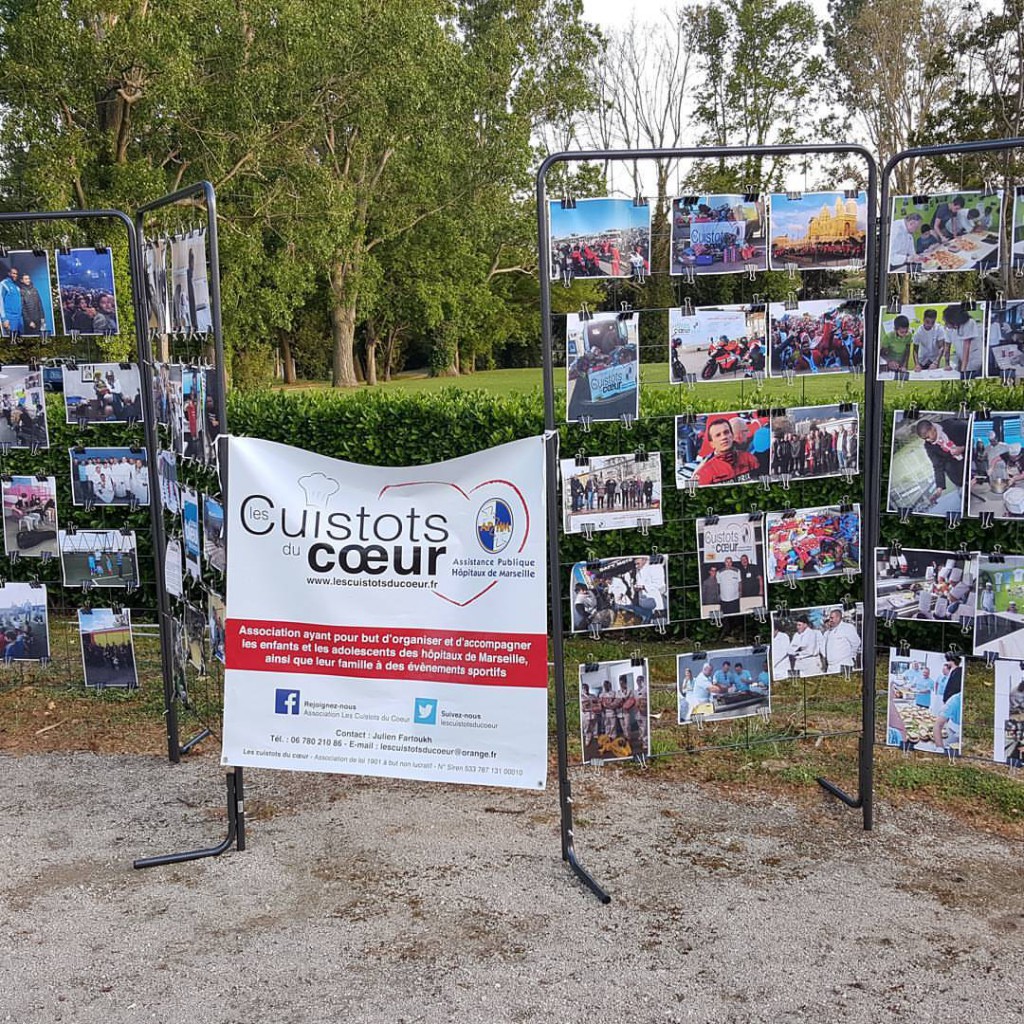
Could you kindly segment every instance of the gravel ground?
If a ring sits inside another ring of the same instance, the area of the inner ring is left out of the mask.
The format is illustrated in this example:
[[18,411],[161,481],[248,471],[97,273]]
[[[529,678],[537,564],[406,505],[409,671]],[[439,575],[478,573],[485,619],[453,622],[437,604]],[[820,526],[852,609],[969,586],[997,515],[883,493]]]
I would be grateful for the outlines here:
[[1,758],[0,1019],[21,1024],[174,1022],[441,1022],[641,1022],[708,1021],[756,1024],[903,1021],[1006,1023],[1019,1018],[1024,989],[1024,848],[919,808],[880,807],[876,832],[862,833],[858,815],[825,803],[772,800],[753,782],[741,799],[724,799],[708,787],[604,771],[577,781],[579,853],[615,898],[603,907],[574,880],[559,858],[556,795],[247,771],[248,850],[187,865],[132,871],[133,858],[213,843],[223,834],[223,779],[212,756],[173,766],[156,758],[56,755]]

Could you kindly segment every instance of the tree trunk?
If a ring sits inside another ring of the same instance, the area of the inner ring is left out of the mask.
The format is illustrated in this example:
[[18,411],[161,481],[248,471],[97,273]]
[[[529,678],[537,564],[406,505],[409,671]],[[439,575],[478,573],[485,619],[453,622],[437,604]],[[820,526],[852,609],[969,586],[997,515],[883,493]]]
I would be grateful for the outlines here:
[[280,348],[283,370],[284,382],[287,384],[295,384],[297,378],[294,359],[290,344],[290,340],[287,332],[283,331],[279,334],[280,342]]
[[367,385],[374,387],[377,383],[377,374],[376,357],[378,338],[374,324],[371,320],[367,325],[365,349],[366,370],[365,377]]
[[387,339],[384,354],[384,377],[385,381],[391,381],[392,368],[394,356],[394,350],[398,335],[398,330],[393,327],[388,330]]
[[332,387],[355,387],[358,383],[355,365],[354,342],[356,319],[356,296],[353,289],[348,286],[346,268],[345,264],[337,264],[332,271],[331,278],[332,300],[331,317],[333,356]]

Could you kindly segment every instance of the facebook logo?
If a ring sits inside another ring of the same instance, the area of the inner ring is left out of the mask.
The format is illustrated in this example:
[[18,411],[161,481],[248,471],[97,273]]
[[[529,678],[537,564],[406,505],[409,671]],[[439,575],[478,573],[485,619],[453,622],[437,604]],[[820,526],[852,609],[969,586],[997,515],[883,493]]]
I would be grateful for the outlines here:
[[300,690],[280,689],[276,689],[276,699],[275,714],[285,714],[298,715],[300,706]]
[[417,698],[414,702],[414,723],[419,724],[436,725],[438,699],[433,699]]

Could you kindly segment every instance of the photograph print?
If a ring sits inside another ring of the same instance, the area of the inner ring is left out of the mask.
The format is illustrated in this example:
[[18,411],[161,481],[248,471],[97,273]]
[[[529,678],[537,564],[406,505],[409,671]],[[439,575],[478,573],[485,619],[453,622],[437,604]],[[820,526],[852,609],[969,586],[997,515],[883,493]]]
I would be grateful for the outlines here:
[[963,658],[932,651],[911,649],[903,654],[896,648],[889,650],[886,744],[906,750],[943,754],[961,752],[962,720]]
[[101,336],[117,334],[119,329],[112,254],[110,248],[75,248],[66,252],[56,251],[56,271],[64,334],[76,333],[87,336]]
[[109,588],[121,587],[128,588],[138,586],[139,580],[135,531],[109,530],[82,530],[72,533],[60,529],[58,536],[62,564],[63,584],[72,587],[86,585]]
[[686,316],[681,308],[669,309],[670,377],[672,384],[685,383],[690,375],[701,381],[733,381],[764,372],[766,363],[764,306],[733,305],[720,307],[699,307]]
[[908,510],[914,515],[945,517],[951,514],[962,515],[966,472],[969,460],[970,418],[959,417],[956,413],[936,411],[917,411],[910,417],[906,411],[898,410],[894,414],[887,506],[889,512]]
[[149,506],[148,449],[137,447],[78,447],[69,449],[73,502],[75,506],[97,505],[106,506]]
[[184,623],[185,629],[186,651],[188,662],[200,675],[206,675],[206,637],[207,615],[202,609],[190,603],[185,603],[184,608]]
[[760,482],[770,476],[771,416],[767,410],[748,410],[744,411],[690,414],[676,417],[676,486],[680,489],[690,486],[691,479],[699,487],[740,485]]
[[204,463],[209,466],[216,466],[218,459],[218,441],[220,434],[220,416],[218,404],[218,400],[220,393],[220,383],[218,371],[215,366],[206,366],[205,371],[205,377],[203,394],[204,404]]
[[1014,270],[1024,267],[1024,186],[1016,186],[1014,196],[1012,221],[1011,252]]
[[73,370],[66,363],[63,367],[63,388],[66,422],[84,427],[94,423],[118,423],[141,422],[143,418],[140,371],[137,364],[118,363],[77,364]]
[[168,269],[169,243],[167,238],[144,239],[143,249],[148,323],[150,331],[162,335],[171,333],[170,298]]
[[16,554],[20,557],[54,557],[58,556],[57,530],[56,479],[49,476],[12,475],[3,477],[2,485],[4,542],[7,555]]
[[988,413],[986,417],[977,412],[972,420],[970,478],[968,497],[968,516],[990,516],[994,519],[1012,520],[1024,518],[1024,415],[1020,411]]
[[695,274],[734,274],[767,270],[767,231],[766,204],[763,196],[728,193],[698,196],[685,196],[672,199],[671,275],[687,274],[691,268]]
[[770,269],[785,271],[790,264],[800,270],[835,268],[840,269],[853,269],[864,265],[867,221],[867,196],[865,192],[828,191],[808,193],[773,193],[770,197],[769,219],[771,239]]
[[579,562],[572,567],[570,584],[572,619],[572,633],[646,627],[669,621],[669,593],[667,556],[655,553],[647,555],[615,557],[589,562]]
[[583,321],[578,314],[568,314],[566,321],[567,420],[574,423],[587,418],[597,421],[619,420],[625,416],[636,418],[639,408],[638,318],[635,314],[598,313]]
[[696,522],[697,545],[700,575],[700,613],[703,620],[716,613],[724,617],[745,614],[766,606],[766,592],[763,561],[763,527],[760,519],[753,519],[747,514],[718,517],[712,521],[700,517]]
[[770,711],[771,684],[766,648],[748,646],[705,652],[681,654],[677,656],[677,724],[690,724],[695,720],[709,722],[746,717]]
[[848,405],[836,405],[792,408],[772,417],[771,475],[773,479],[817,479],[857,472],[859,467],[859,407],[852,403]]
[[200,547],[201,528],[200,523],[200,507],[197,493],[192,488],[182,488],[181,492],[182,510],[182,523],[186,576],[190,576],[197,580],[201,580]]
[[205,432],[206,416],[206,375],[203,367],[192,365],[182,367],[182,378],[181,435],[182,449],[179,454],[201,462],[206,462]]
[[770,322],[769,340],[770,354],[770,376],[778,376],[844,372],[863,365],[864,327],[864,300],[803,300],[790,309],[786,303],[772,303],[769,308]]
[[581,739],[583,763],[650,755],[650,739],[648,673],[647,659],[630,659],[579,665]]
[[40,250],[10,250],[0,257],[0,337],[8,338],[15,334],[24,337],[54,336],[54,316],[48,252]]
[[225,663],[226,611],[224,598],[211,590],[208,594],[207,611],[207,624],[209,632],[210,651],[213,658],[223,664]]
[[45,585],[25,582],[7,582],[0,586],[0,654],[5,662],[22,661],[33,661],[50,657],[50,644],[48,627],[47,590]]
[[12,448],[47,448],[49,444],[48,428],[42,371],[25,366],[1,365],[0,370],[0,445],[6,444]]
[[568,283],[575,279],[586,279],[643,277],[649,272],[651,229],[650,205],[637,206],[631,199],[592,198],[577,200],[573,208],[564,207],[560,201],[548,202],[551,239],[551,279]]
[[974,654],[978,656],[994,655],[999,658],[1024,660],[1024,556],[1002,556],[979,554],[977,565],[977,599],[975,619]]
[[993,761],[1020,768],[1024,755],[1024,671],[1019,660],[995,660],[995,695],[993,733]]
[[164,511],[174,516],[180,515],[181,509],[181,495],[177,472],[177,457],[174,452],[162,448],[157,454],[157,466],[160,483],[160,496],[161,506]]
[[772,612],[771,675],[776,684],[796,677],[804,678],[858,671],[862,668],[862,639],[863,605],[859,603],[847,609],[842,603]]
[[1001,378],[1011,370],[1017,380],[1024,379],[1024,300],[1011,300],[998,303],[992,303],[989,308],[988,353],[988,377]]
[[170,315],[172,331],[176,333],[206,333],[212,331],[212,322],[207,272],[206,249],[206,230],[201,228],[171,239],[171,308]]
[[887,548],[877,548],[875,552],[875,586],[877,614],[884,618],[894,616],[900,619],[932,620],[943,622],[953,621],[962,624],[974,618],[977,588],[973,556],[949,551],[922,549],[902,549],[894,552]]
[[767,535],[767,580],[771,583],[843,574],[847,570],[860,570],[860,508],[858,504],[845,508],[837,506],[808,508],[766,513],[765,524]]
[[967,191],[915,196],[893,196],[892,202],[888,269],[890,273],[940,273],[993,270],[999,266],[1000,254],[1002,191],[985,192]]
[[879,321],[879,353],[878,380],[892,380],[897,375],[907,374],[910,380],[972,379],[985,375],[985,325],[986,303],[955,303],[904,305],[896,313],[890,308],[882,309]]
[[87,687],[96,689],[117,688],[134,690],[138,687],[138,680],[131,626],[131,612],[127,609],[116,613],[110,609],[79,609],[78,617],[85,681]]
[[589,457],[583,460],[561,459],[563,510],[563,528],[567,534],[579,534],[588,528],[594,531],[637,528],[643,519],[649,527],[663,525],[661,452],[651,452]]
[[203,555],[204,563],[220,573],[225,571],[226,562],[224,510],[221,502],[205,493],[202,498],[203,506],[202,511]]

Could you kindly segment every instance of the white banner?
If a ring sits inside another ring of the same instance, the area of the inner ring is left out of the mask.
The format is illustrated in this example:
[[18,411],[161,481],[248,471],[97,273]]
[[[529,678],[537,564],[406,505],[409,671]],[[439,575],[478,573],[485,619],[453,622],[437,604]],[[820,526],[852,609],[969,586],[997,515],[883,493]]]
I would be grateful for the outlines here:
[[532,788],[545,786],[547,759],[547,607],[544,437],[531,438],[447,462],[421,467],[383,468],[351,464],[269,441],[232,437],[228,441],[226,673],[222,764]]

